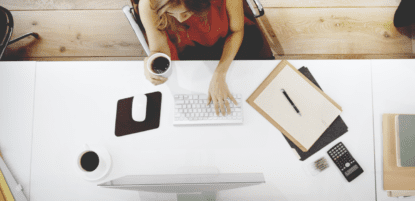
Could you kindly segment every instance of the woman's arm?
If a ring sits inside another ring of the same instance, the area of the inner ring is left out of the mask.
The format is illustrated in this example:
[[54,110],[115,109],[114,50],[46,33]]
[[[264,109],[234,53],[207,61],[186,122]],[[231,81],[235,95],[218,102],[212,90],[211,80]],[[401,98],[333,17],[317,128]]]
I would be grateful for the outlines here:
[[156,85],[164,83],[168,79],[163,77],[154,75],[149,73],[147,67],[146,69],[147,61],[148,57],[155,53],[161,52],[166,54],[171,57],[171,55],[167,40],[167,37],[164,31],[158,30],[156,26],[156,22],[158,18],[157,14],[150,6],[150,0],[139,0],[139,12],[140,18],[145,29],[149,45],[150,55],[144,59],[144,73],[147,79],[152,83]]
[[226,73],[231,63],[235,57],[242,43],[243,38],[244,34],[244,19],[243,0],[226,0],[226,8],[228,13],[229,19],[229,27],[230,35],[226,38],[223,52],[218,66],[219,68],[216,70],[221,72]]
[[223,116],[225,114],[226,109],[230,115],[230,107],[228,101],[225,99],[229,98],[236,104],[238,104],[231,94],[226,83],[226,74],[242,43],[243,38],[244,34],[244,21],[243,0],[226,0],[226,7],[229,17],[230,25],[229,29],[230,33],[225,41],[223,52],[218,65],[215,71],[211,81],[209,89],[208,104],[213,101],[215,108],[216,114],[219,115],[219,106]]

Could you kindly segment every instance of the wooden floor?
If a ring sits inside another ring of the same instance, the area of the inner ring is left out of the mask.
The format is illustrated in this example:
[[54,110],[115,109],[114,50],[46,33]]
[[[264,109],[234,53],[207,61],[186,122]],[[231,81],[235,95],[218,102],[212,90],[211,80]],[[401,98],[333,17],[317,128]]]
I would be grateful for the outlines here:
[[[396,29],[393,25],[393,16],[401,0],[261,0],[267,15],[258,22],[266,28],[266,35],[271,38],[273,49],[277,59],[366,59],[415,58],[415,42],[414,38],[415,28]],[[145,57],[145,53],[121,9],[125,5],[130,5],[130,0],[0,0],[0,5],[12,11],[15,23],[14,38],[29,32],[36,32],[40,34],[40,40],[30,37],[9,46],[2,59],[12,61],[18,60],[57,61],[80,60],[141,60]]]

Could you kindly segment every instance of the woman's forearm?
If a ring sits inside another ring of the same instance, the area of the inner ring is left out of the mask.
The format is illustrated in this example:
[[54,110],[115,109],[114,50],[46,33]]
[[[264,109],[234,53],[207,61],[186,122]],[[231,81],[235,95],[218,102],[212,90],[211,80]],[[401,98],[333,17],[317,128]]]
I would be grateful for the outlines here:
[[234,59],[242,43],[244,32],[243,28],[241,31],[233,32],[226,38],[222,55],[219,62],[218,66],[214,73],[217,73],[226,74],[228,70],[230,65]]

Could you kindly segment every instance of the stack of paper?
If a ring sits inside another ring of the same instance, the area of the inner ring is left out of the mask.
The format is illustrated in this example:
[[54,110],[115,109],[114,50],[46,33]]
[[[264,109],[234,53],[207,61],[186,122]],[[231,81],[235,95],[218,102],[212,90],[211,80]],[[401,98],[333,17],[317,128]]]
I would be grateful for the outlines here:
[[284,60],[277,66],[258,88],[248,99],[247,102],[260,113],[289,139],[299,147],[302,151],[307,152],[340,114],[342,111],[340,106],[336,103],[319,88],[302,74],[293,66],[289,62]]

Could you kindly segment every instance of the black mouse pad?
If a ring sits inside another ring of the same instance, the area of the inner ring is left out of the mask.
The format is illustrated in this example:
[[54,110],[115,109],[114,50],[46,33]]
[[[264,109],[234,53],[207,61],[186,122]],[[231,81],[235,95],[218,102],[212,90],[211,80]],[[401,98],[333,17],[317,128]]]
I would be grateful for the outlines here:
[[[348,127],[347,126],[340,116],[338,116],[333,122],[320,137],[307,152],[304,152],[294,144],[291,140],[284,136],[285,138],[288,142],[291,147],[296,150],[296,151],[300,157],[300,160],[303,161],[317,152],[333,141],[338,138],[344,134],[348,131]],[[303,67],[298,70],[318,87],[321,89],[321,88],[310,72],[307,67]]]
[[161,104],[161,100],[162,96],[160,92],[146,93],[147,99],[146,116],[144,121],[140,122],[134,121],[132,117],[132,107],[133,97],[128,98],[119,100],[117,104],[117,109],[115,129],[115,135],[119,137],[125,135],[132,134],[149,130],[158,128],[160,123]]

